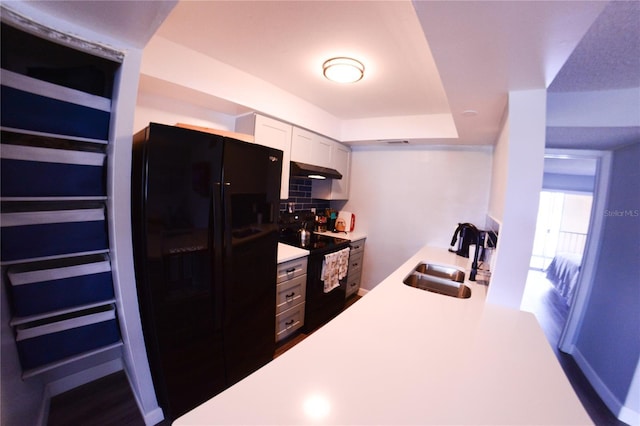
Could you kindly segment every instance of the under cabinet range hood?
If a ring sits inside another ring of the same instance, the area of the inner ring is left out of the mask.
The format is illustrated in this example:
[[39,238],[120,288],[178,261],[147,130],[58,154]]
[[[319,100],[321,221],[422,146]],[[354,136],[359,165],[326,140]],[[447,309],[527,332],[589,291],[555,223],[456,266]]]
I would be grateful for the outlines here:
[[337,171],[337,170],[320,166],[317,166],[299,162],[291,161],[290,175],[293,177],[301,177],[317,179],[342,179],[342,174]]

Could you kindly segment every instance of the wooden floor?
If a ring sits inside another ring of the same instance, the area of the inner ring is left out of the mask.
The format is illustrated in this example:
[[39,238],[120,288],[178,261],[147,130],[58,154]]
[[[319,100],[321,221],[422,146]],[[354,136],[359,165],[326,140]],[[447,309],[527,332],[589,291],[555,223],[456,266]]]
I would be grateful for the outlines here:
[[69,391],[52,398],[49,411],[48,426],[71,426],[80,425],[103,426],[117,425],[128,426],[144,426],[145,422],[139,410],[124,372],[120,371]]
[[609,425],[620,426],[626,425],[613,415],[602,401],[571,356],[558,350],[558,343],[569,313],[569,307],[546,279],[544,273],[539,271],[529,271],[528,278],[521,309],[533,313],[536,317],[573,388],[594,423],[599,426]]

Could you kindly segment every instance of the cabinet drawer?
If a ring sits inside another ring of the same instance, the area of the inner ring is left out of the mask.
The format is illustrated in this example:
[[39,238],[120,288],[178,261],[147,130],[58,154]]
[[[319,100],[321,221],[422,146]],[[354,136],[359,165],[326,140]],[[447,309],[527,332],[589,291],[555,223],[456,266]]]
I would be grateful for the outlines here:
[[354,255],[352,254],[349,259],[349,266],[348,275],[351,276],[353,272],[354,273],[359,273],[362,267],[363,255],[363,253],[359,253]]
[[305,274],[277,285],[276,302],[276,314],[280,313],[300,303],[305,301],[306,281],[307,275]]
[[354,268],[349,270],[347,279],[350,281],[355,280],[359,280],[361,277],[362,272],[362,268],[358,267],[359,268]]
[[346,298],[358,292],[360,285],[360,275],[356,276],[358,277],[348,279],[346,289]]
[[296,306],[283,312],[276,316],[276,341],[280,341],[290,335],[298,329],[302,327],[304,323],[305,309],[305,303],[303,302]]
[[360,239],[362,240],[353,241],[350,243],[351,251],[352,254],[358,254],[363,252],[364,251],[365,241],[367,239]]
[[297,277],[306,274],[307,268],[307,257],[300,258],[278,264],[277,269],[277,284]]

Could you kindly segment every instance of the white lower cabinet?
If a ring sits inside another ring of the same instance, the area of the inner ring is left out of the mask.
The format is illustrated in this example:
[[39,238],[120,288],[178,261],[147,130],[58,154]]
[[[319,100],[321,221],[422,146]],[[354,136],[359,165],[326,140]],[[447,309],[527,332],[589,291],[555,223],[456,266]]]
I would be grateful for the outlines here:
[[307,271],[307,258],[303,257],[278,264],[276,300],[276,315],[275,319],[276,329],[275,340],[279,341],[289,336],[304,325],[305,303]]
[[349,266],[347,278],[346,297],[347,298],[357,293],[360,287],[364,249],[366,239],[364,238],[359,240],[353,241],[350,244],[351,250],[349,260]]
[[306,274],[284,282],[277,286],[276,309],[276,315],[299,304],[305,302],[306,278]]
[[276,341],[282,340],[290,335],[295,331],[302,327],[304,323],[305,309],[305,305],[304,302],[296,306],[285,311],[280,314],[276,315]]

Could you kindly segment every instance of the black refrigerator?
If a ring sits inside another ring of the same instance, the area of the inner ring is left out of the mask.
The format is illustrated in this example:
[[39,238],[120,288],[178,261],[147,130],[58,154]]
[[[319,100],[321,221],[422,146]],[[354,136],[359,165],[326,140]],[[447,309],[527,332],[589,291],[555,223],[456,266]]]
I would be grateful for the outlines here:
[[278,230],[277,224],[282,163],[282,151],[216,135],[182,128],[152,123],[134,136],[132,158],[132,233],[138,297],[144,337],[156,394],[167,419],[172,420],[207,400],[272,360],[275,348],[275,312]]

